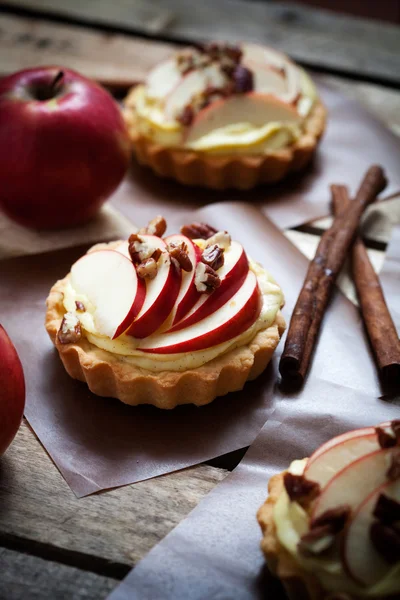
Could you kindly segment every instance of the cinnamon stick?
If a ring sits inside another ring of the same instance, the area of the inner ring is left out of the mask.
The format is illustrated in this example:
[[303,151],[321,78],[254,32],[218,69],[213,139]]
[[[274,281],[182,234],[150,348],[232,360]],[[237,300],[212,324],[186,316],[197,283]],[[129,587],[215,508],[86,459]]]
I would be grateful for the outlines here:
[[324,233],[318,246],[315,257],[311,262],[300,294],[293,312],[283,353],[279,365],[279,369],[284,381],[294,386],[300,386],[303,382],[307,372],[323,316],[333,290],[334,284],[342,266],[349,248],[355,238],[361,216],[365,209],[386,186],[386,179],[383,170],[380,166],[373,166],[367,171],[355,198],[343,212],[335,218],[331,228]]
[[[379,278],[375,272],[369,258],[364,244],[360,237],[357,237],[353,245],[351,253],[351,264],[352,276],[356,287],[360,308],[375,358],[383,386],[400,387],[400,340],[395,326],[387,306]],[[331,189],[333,210],[335,215],[339,215],[348,207],[350,200],[346,186],[331,185]]]

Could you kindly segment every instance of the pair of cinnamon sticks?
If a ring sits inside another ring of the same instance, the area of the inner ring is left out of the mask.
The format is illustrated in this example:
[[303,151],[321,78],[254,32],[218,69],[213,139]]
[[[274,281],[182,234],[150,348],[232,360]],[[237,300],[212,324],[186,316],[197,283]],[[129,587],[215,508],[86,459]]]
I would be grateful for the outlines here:
[[301,291],[293,312],[285,345],[279,367],[284,383],[298,388],[302,385],[308,369],[322,320],[336,281],[347,255],[351,251],[352,274],[356,287],[361,311],[378,367],[382,383],[386,387],[400,386],[400,342],[395,326],[388,310],[379,280],[369,260],[366,249],[361,239],[356,236],[361,216],[366,208],[386,186],[387,182],[383,170],[380,166],[372,166],[366,174],[354,200],[350,200],[346,186],[331,185],[333,211],[335,216],[332,226],[322,236],[314,258],[311,262]]

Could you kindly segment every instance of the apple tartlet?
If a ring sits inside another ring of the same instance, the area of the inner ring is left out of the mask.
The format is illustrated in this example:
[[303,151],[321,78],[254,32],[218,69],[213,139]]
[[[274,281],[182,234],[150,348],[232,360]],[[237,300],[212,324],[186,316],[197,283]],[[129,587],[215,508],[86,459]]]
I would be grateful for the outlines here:
[[269,483],[269,497],[257,514],[263,533],[262,547],[270,570],[281,579],[290,598],[316,600],[350,600],[371,598],[378,599],[400,598],[400,420],[349,432],[332,439],[322,446],[308,459],[294,461],[287,471],[272,477]]
[[258,184],[277,182],[290,172],[302,170],[311,159],[325,127],[326,111],[309,76],[285,55],[269,48],[250,44],[238,46],[213,43],[207,45],[184,49],[152,70],[144,83],[132,89],[125,100],[124,116],[130,133],[134,153],[141,164],[148,165],[159,175],[174,178],[184,184],[204,186],[219,189],[229,188],[248,189]]
[[182,227],[181,233],[164,237],[166,223],[162,217],[156,217],[147,227],[130,236],[129,240],[96,245],[73,265],[69,274],[53,286],[47,300],[46,328],[70,376],[86,382],[94,394],[119,398],[122,402],[133,405],[147,403],[162,408],[172,408],[179,404],[205,405],[217,397],[243,388],[246,381],[254,379],[266,368],[286,326],[279,309],[284,305],[281,289],[261,266],[248,258],[242,245],[224,231],[217,231],[205,223],[193,223]]

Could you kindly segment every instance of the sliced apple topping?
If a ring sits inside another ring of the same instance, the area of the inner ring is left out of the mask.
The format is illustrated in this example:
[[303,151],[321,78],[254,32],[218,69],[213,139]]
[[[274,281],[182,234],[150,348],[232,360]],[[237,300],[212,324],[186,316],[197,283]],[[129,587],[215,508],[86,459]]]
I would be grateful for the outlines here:
[[[393,510],[392,506],[388,511],[388,503],[396,505],[400,511],[400,482],[391,482],[387,481],[376,488],[359,504],[351,522],[345,533],[342,550],[342,558],[346,571],[351,578],[358,583],[365,586],[375,584],[388,573],[392,564],[400,559],[400,532],[392,526],[397,522],[390,519]],[[378,508],[379,519],[376,518]],[[400,519],[400,512],[396,515]]]
[[[178,322],[189,312],[196,303],[200,295],[194,283],[196,267],[200,260],[201,256],[201,249],[189,238],[181,234],[176,234],[164,238],[169,249],[172,245],[180,247],[184,244],[185,248],[185,252],[192,268],[188,268],[182,272],[181,285],[176,301],[175,310],[171,317],[171,324]],[[186,264],[186,256],[185,261]]]
[[[260,315],[263,302],[256,274],[251,270],[243,247],[231,239],[227,232],[218,232],[211,226],[201,223],[193,223],[187,227],[190,234],[203,236],[216,243],[210,244],[199,239],[195,241],[182,234],[169,235],[165,239],[145,231],[165,232],[165,219],[158,217],[145,228],[130,236],[129,240],[116,244],[113,250],[95,249],[75,263],[71,270],[71,284],[74,291],[87,302],[92,328],[89,332],[114,339],[122,334],[138,338],[133,342],[135,350],[149,353],[170,354],[195,351],[218,346],[236,338],[251,328]],[[81,307],[76,306],[72,317],[76,318]],[[129,344],[125,337],[124,343]]]
[[[374,452],[381,448],[375,427],[369,427],[345,433],[331,440],[322,446],[308,459],[304,474],[310,479],[317,482],[323,487],[343,468],[364,455]],[[386,431],[389,436],[390,427],[390,423],[385,423],[380,426],[381,431]]]
[[112,250],[98,250],[85,255],[71,267],[71,284],[78,293],[84,295],[95,308],[94,317],[94,323],[99,334],[113,339],[119,336],[127,329],[142,307],[145,297],[145,283],[137,277],[136,271],[131,261],[120,252]]
[[138,347],[141,351],[163,354],[189,352],[211,347],[229,340],[239,335],[251,327],[258,317],[261,309],[261,298],[256,275],[250,270],[245,280],[234,296],[220,308],[199,322],[178,331],[170,331],[158,334],[140,342]]
[[[219,278],[221,284],[211,293],[207,295],[207,287],[204,281],[206,274],[205,263],[199,262],[196,268],[196,276],[194,284],[199,295],[197,301],[181,321],[174,320],[173,331],[177,331],[186,327],[193,325],[211,314],[227,303],[240,288],[242,286],[249,271],[249,266],[246,254],[242,246],[237,241],[232,241],[229,247],[228,251],[224,252],[224,263],[217,272],[211,273],[214,278]],[[218,284],[218,280],[214,279],[214,283]]]
[[140,236],[144,244],[150,249],[147,251],[158,249],[161,253],[157,263],[158,269],[157,276],[153,279],[146,279],[146,291],[144,303],[139,313],[129,328],[127,334],[139,338],[144,338],[152,334],[162,325],[169,315],[175,304],[181,284],[181,270],[176,268],[175,264],[171,260],[165,241],[155,236],[145,234]]
[[302,119],[295,108],[271,94],[260,94],[253,92],[243,95],[237,95],[214,102],[200,111],[187,131],[185,142],[187,146],[200,149],[206,144],[206,137],[217,130],[240,123],[248,123],[255,127],[262,127],[269,123],[285,123],[295,125],[300,124]]

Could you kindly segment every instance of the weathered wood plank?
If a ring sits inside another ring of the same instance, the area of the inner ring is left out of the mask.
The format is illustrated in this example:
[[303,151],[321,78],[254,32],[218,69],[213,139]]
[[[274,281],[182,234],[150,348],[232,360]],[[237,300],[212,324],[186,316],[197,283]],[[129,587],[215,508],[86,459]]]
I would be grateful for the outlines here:
[[241,0],[203,0],[197,3],[194,15],[192,3],[185,0],[169,0],[168,4],[160,0],[115,0],[111,3],[107,0],[83,2],[78,0],[8,0],[7,5],[12,7],[26,8],[49,15],[63,16],[78,21],[171,39],[188,40],[223,39],[234,41],[245,39],[262,43],[268,43],[286,52],[296,59],[310,65],[369,77],[400,84],[400,28],[394,25],[337,14],[324,10],[283,2],[278,3],[248,2]]
[[0,74],[7,74],[21,69],[40,65],[57,64],[77,70],[92,78],[100,80],[111,85],[126,86],[143,79],[145,73],[153,66],[167,57],[174,49],[174,45],[160,42],[152,42],[123,35],[104,33],[69,25],[61,25],[47,21],[18,17],[0,13]]
[[113,579],[38,558],[33,556],[27,555],[0,547],[0,600],[42,600],[46,599],[57,600],[103,600],[118,583]]
[[78,500],[69,488],[27,425],[23,424],[15,440],[0,463],[0,543],[11,547],[20,548],[20,538],[26,540],[26,550],[45,557],[51,555],[51,548],[59,561],[118,576],[141,558],[179,522],[226,474],[225,470],[203,465]]

